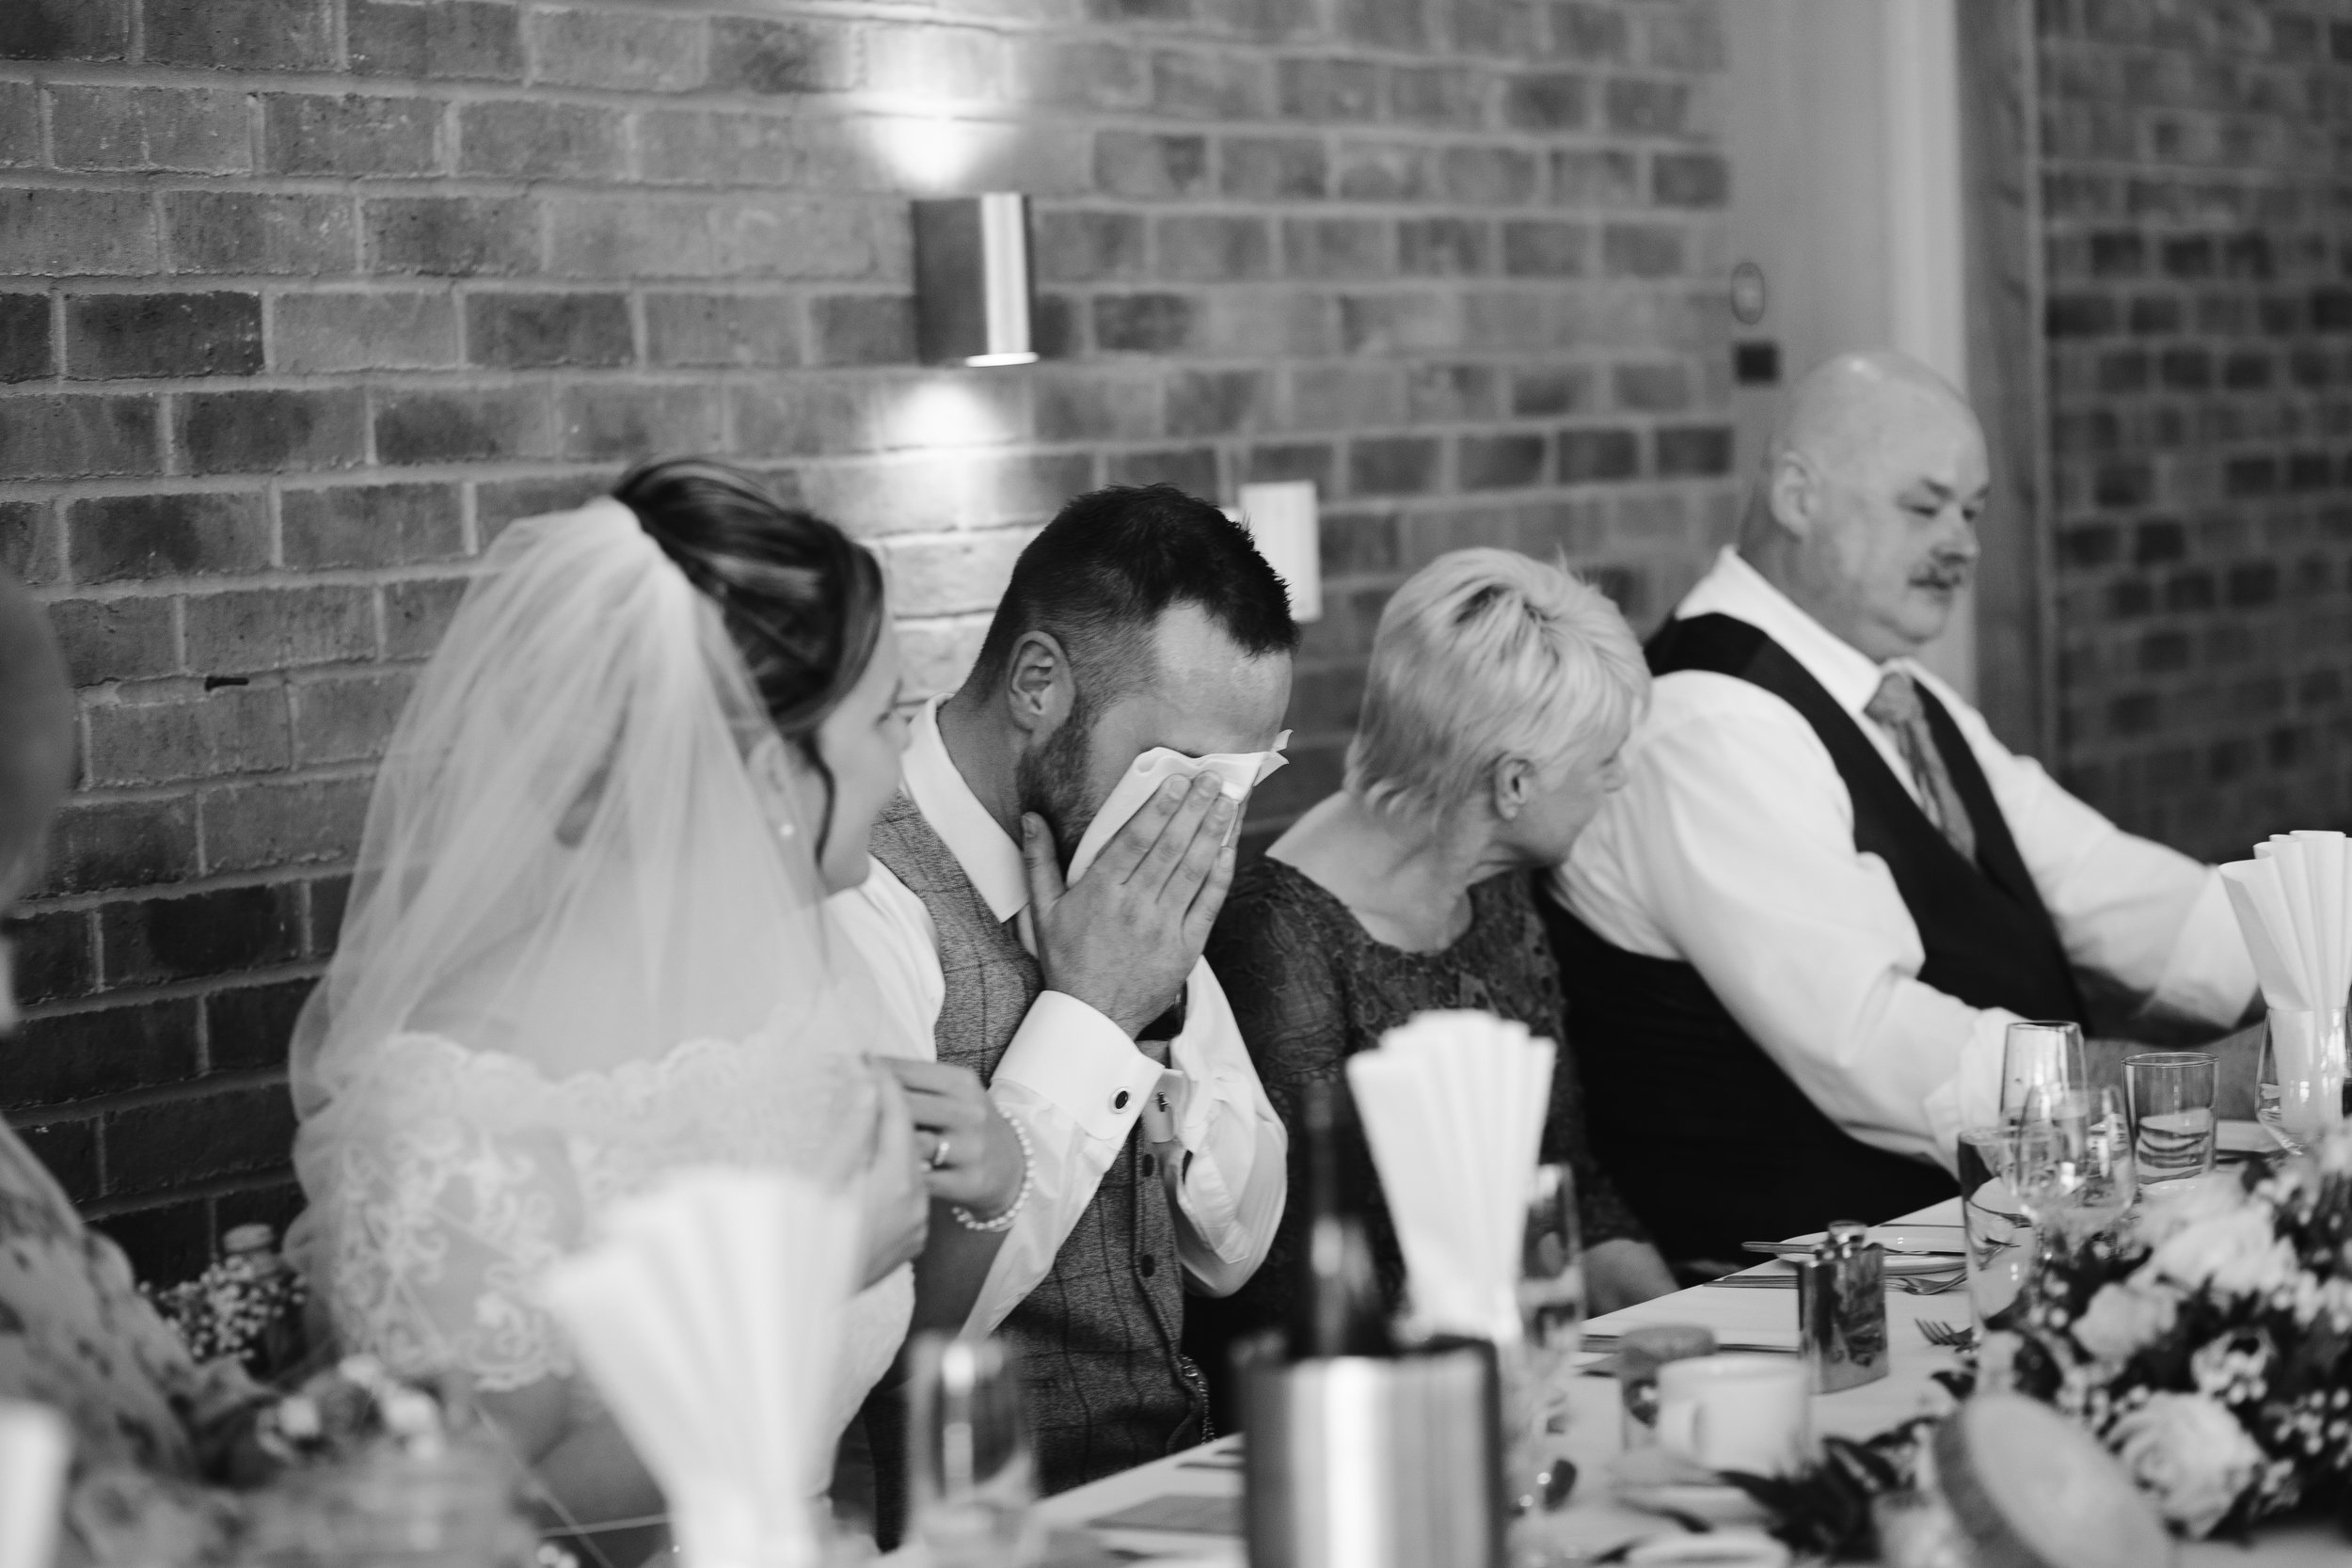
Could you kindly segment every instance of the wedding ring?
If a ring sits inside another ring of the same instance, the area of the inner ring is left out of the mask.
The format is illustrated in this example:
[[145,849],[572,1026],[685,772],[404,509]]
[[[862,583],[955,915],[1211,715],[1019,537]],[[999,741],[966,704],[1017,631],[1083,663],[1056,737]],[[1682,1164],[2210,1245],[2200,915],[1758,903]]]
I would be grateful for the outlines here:
[[941,1133],[930,1158],[930,1167],[933,1170],[941,1169],[947,1165],[950,1141],[946,1135]]

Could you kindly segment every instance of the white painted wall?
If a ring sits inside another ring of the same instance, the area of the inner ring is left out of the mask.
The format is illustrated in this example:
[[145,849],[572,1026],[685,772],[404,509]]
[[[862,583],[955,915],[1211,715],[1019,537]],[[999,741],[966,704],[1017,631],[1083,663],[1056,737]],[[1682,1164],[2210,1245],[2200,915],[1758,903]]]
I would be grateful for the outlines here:
[[[1955,2],[1951,0],[1730,0],[1724,8],[1730,60],[1728,122],[1733,193],[1728,262],[1754,261],[1767,276],[1767,307],[1760,324],[1734,327],[1740,340],[1767,338],[1779,343],[1783,386],[1829,354],[1854,347],[1892,346],[1911,354],[1967,388]],[[1753,476],[1777,417],[1780,388],[1742,387],[1733,391],[1739,464]],[[1949,631],[1926,655],[1929,665],[1972,698],[1977,685],[1973,603],[1963,602]]]

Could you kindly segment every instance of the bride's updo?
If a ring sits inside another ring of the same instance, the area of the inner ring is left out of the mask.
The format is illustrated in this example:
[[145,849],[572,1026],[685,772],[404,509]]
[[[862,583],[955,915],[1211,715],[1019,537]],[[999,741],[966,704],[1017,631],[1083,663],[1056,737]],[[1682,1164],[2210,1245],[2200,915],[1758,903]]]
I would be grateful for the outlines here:
[[885,618],[883,578],[873,555],[834,525],[806,512],[783,505],[753,476],[711,459],[677,458],[643,463],[622,478],[612,492],[694,587],[716,605],[775,727],[829,783],[829,770],[813,739],[817,727],[859,681],[876,647]]

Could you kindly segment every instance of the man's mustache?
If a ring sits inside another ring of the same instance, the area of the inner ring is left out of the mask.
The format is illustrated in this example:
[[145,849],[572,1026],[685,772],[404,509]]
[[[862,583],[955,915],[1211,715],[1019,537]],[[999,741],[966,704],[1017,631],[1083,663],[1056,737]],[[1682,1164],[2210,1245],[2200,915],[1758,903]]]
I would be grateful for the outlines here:
[[1913,586],[1944,589],[1958,589],[1965,586],[1973,573],[1973,562],[1963,559],[1930,562],[1914,573],[1910,580]]

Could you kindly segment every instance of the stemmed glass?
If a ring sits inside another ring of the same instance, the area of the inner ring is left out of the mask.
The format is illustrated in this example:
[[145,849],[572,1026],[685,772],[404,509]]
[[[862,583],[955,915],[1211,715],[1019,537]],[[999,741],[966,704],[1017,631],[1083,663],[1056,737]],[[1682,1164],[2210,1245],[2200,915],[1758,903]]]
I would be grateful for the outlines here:
[[2030,1090],[2011,1141],[2010,1181],[2020,1206],[2046,1237],[2053,1231],[2078,1244],[2112,1226],[2129,1209],[2137,1186],[2130,1128],[2121,1093],[2116,1088],[2069,1089],[2042,1086]]
[[2019,1021],[2006,1028],[1999,1117],[1996,1124],[1966,1129],[1961,1133],[1958,1150],[1971,1307],[1980,1328],[2009,1312],[2029,1284],[2038,1249],[2034,1223],[2010,1184],[2016,1136],[2032,1093],[2078,1090],[2088,1085],[2085,1049],[2078,1025],[2065,1021]]

